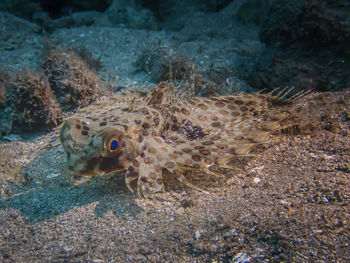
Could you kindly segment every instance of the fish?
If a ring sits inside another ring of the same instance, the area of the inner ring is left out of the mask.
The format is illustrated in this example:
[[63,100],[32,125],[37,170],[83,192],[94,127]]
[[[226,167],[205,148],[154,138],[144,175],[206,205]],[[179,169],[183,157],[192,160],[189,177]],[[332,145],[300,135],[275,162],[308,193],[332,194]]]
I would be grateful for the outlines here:
[[286,98],[287,91],[283,90],[276,95],[272,92],[264,94],[260,92],[250,94],[242,93],[234,95],[204,97],[180,96],[175,92],[173,86],[166,82],[162,82],[152,89],[148,96],[136,96],[116,95],[97,102],[79,110],[65,121],[60,132],[60,139],[67,157],[68,168],[76,174],[86,177],[98,176],[125,171],[125,181],[128,188],[134,192],[135,186],[139,195],[146,198],[152,198],[156,192],[165,192],[163,174],[166,170],[179,181],[190,187],[197,188],[185,178],[186,170],[200,170],[205,175],[213,175],[213,167],[231,168],[229,164],[234,158],[247,155],[256,145],[268,142],[272,132],[285,128],[284,121],[294,114],[288,110],[289,106],[301,94]]

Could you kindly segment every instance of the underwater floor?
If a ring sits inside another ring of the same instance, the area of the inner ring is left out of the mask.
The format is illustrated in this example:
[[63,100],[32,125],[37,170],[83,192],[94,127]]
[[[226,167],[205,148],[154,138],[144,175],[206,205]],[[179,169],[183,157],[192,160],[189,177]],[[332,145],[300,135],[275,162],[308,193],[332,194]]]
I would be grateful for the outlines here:
[[[1,241],[0,249],[3,261],[28,262],[32,261],[145,262],[218,262],[274,261],[303,262],[307,260],[342,261],[349,257],[349,203],[350,123],[344,119],[343,113],[333,115],[332,121],[326,123],[334,128],[318,130],[317,136],[303,135],[293,136],[289,133],[275,136],[273,142],[259,147],[253,152],[255,156],[237,159],[234,170],[223,171],[223,177],[211,177],[202,173],[195,173],[188,176],[189,181],[206,191],[199,191],[185,186],[168,176],[165,181],[166,193],[157,194],[157,200],[146,200],[130,192],[126,187],[123,175],[99,178],[77,185],[72,184],[66,166],[65,154],[61,146],[49,149],[32,159],[33,154],[47,144],[54,135],[50,134],[38,138],[34,141],[5,143],[0,144],[2,182],[0,206]],[[349,98],[349,91],[329,94],[328,99],[339,97]]]
[[[79,1],[64,1],[54,17],[40,8],[39,1],[19,1],[23,6],[12,6],[18,1],[1,1],[0,6],[0,187],[0,262],[286,262],[350,262],[350,99],[349,20],[350,4],[343,0],[334,4],[327,1],[245,0],[225,1],[129,1],[81,1],[86,4],[92,2],[105,2],[104,10],[76,10]],[[196,172],[188,172],[185,177],[202,191],[186,186],[165,173],[165,193],[157,193],[154,200],[142,198],[127,189],[123,172],[112,176],[102,176],[79,182],[68,169],[65,150],[57,143],[59,125],[76,110],[113,93],[125,101],[134,101],[130,90],[145,95],[157,84],[169,80],[195,86],[195,96],[223,95],[294,86],[294,91],[312,91],[300,125],[271,134],[271,141],[259,145],[247,156],[237,157],[231,164],[234,169],[221,169],[217,176]]]

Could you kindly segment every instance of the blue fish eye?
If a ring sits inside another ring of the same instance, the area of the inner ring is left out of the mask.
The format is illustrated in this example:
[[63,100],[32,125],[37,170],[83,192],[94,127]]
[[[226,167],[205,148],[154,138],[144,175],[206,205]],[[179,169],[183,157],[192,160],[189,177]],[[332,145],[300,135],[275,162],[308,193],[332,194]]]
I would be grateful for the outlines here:
[[118,141],[117,140],[113,140],[110,145],[110,149],[113,150],[117,149],[119,145]]

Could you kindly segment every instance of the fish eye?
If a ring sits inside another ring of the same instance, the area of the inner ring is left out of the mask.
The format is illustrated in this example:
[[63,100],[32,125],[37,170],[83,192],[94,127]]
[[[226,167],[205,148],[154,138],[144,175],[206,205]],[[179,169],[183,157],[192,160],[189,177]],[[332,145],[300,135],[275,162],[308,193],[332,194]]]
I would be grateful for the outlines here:
[[107,142],[107,148],[109,152],[114,152],[118,151],[119,147],[120,147],[119,138],[116,136],[112,136]]

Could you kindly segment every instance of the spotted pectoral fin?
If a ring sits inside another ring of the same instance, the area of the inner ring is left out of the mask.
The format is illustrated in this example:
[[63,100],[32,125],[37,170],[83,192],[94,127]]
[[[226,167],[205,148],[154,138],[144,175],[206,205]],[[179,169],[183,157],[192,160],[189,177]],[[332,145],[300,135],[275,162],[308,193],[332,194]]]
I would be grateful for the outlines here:
[[140,167],[140,171],[142,171],[139,177],[138,176],[137,191],[139,196],[148,197],[152,197],[154,193],[162,191],[164,191],[164,187],[163,183],[162,172],[158,172],[156,171],[154,166],[147,164],[142,163]]
[[164,191],[164,188],[162,174],[162,170],[160,169],[152,163],[149,163],[147,158],[143,158],[139,156],[134,160],[133,164],[128,167],[125,177],[127,187],[134,193],[133,187],[132,189],[131,183],[136,180],[137,182],[137,192],[140,197],[152,198],[153,194],[157,192]]
[[125,174],[125,181],[126,185],[130,191],[134,193],[134,190],[132,186],[131,185],[132,182],[138,179],[139,175],[137,168],[136,170],[134,165],[130,165],[128,169]]
[[165,142],[164,138],[158,137],[144,138],[144,147],[143,154],[137,157],[129,169],[126,175],[126,181],[129,188],[131,182],[137,179],[137,189],[140,196],[151,197],[155,192],[164,191],[162,172],[165,169],[175,176],[177,180],[190,187],[199,190],[201,190],[186,180],[184,173],[183,166],[178,166],[179,163],[183,163],[184,160],[183,155],[176,147]]

